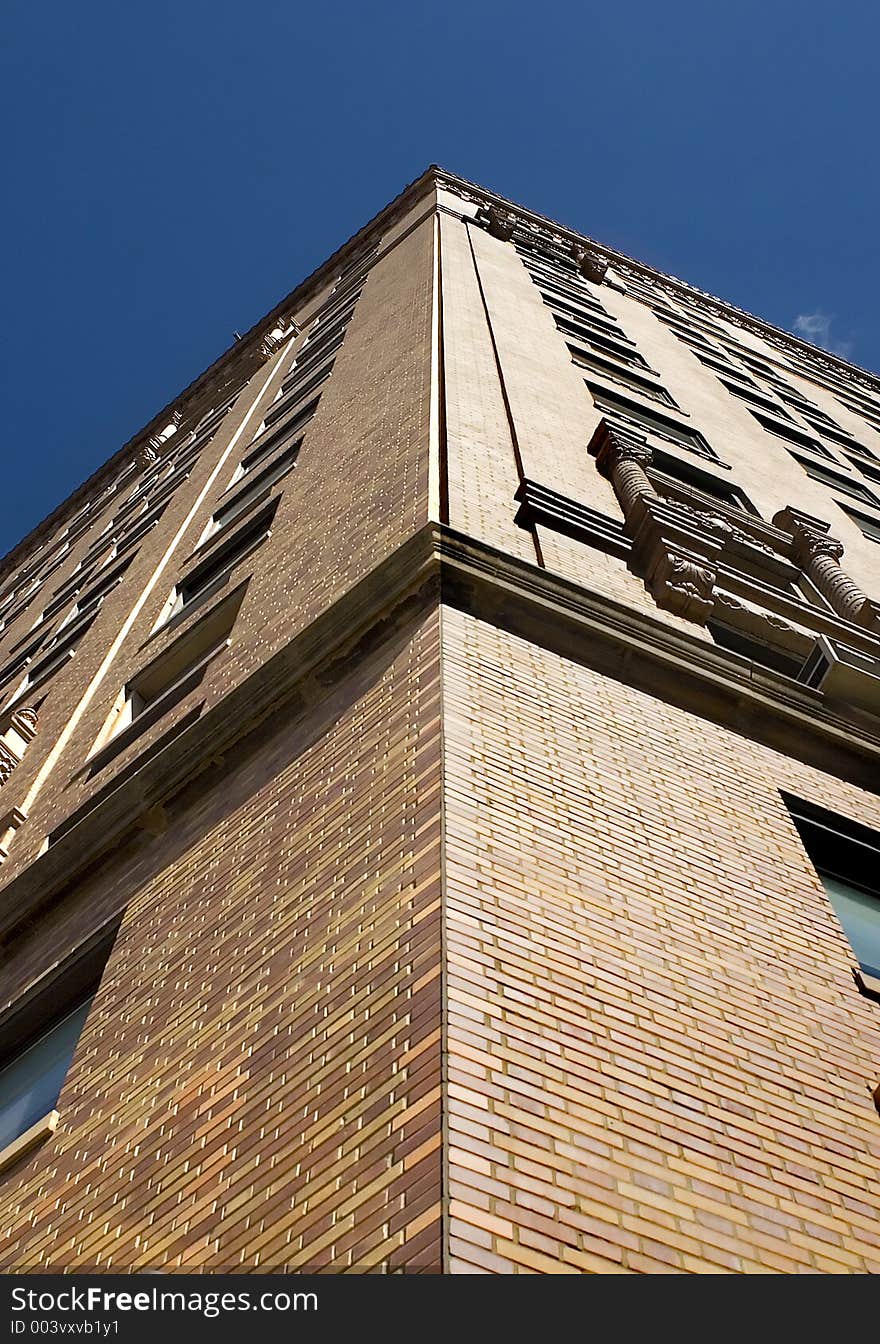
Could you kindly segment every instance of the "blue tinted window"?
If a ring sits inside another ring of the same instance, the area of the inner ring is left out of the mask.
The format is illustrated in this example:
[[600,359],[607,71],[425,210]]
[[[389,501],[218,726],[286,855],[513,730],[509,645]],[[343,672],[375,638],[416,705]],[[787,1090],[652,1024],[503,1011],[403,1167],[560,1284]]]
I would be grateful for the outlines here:
[[820,873],[821,880],[851,946],[863,970],[875,977],[880,978],[880,898],[835,877]]
[[78,1040],[92,1001],[91,996],[0,1071],[0,1148],[4,1147],[53,1110],[69,1067]]

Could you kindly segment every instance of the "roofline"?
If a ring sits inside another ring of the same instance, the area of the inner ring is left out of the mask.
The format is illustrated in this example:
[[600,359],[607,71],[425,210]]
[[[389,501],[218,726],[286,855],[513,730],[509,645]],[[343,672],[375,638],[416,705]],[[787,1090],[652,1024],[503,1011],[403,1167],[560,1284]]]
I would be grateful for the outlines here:
[[110,476],[125,466],[137,449],[169,423],[175,411],[195,402],[221,375],[257,352],[262,341],[279,318],[308,302],[312,294],[326,284],[335,269],[380,229],[384,230],[428,189],[433,185],[432,165],[416,178],[271,309],[136,432],[111,456],[0,558],[0,581],[22,557],[41,541],[43,534],[51,532]]
[[717,305],[719,315],[734,314],[741,324],[757,331],[767,333],[783,344],[789,344],[814,359],[818,356],[850,377],[854,375],[860,380],[866,380],[874,391],[880,394],[880,373],[863,367],[841,356],[826,350],[726,300],[635,258],[570,227],[457,175],[439,165],[431,164],[427,172],[472,195],[482,203],[506,206],[523,220],[552,230],[565,240],[585,244],[608,260],[611,265],[617,263],[632,272],[659,281],[671,290],[685,294],[705,304]]
[[131,437],[87,479],[6,553],[0,560],[0,579],[4,578],[24,554],[61,523],[66,514],[80,505],[109,476],[121,469],[141,445],[168,423],[176,410],[196,402],[222,374],[232,370],[237,362],[252,358],[276,321],[308,301],[313,292],[321,288],[350,254],[370,241],[371,235],[383,231],[431,188],[446,187],[480,205],[503,206],[525,224],[553,232],[561,241],[584,243],[624,274],[628,271],[687,297],[778,344],[791,346],[799,353],[822,362],[880,394],[880,376],[799,337],[724,300],[493,191],[432,163],[267,313]]

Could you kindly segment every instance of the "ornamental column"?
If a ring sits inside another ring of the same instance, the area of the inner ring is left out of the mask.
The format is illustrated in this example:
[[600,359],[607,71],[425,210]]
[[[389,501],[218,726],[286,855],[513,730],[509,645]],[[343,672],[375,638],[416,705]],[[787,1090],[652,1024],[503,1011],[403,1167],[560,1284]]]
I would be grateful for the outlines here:
[[26,708],[12,713],[7,729],[0,737],[0,787],[7,782],[14,769],[20,762],[27,747],[36,734],[37,724],[37,712],[32,708]]
[[631,568],[642,577],[657,606],[702,625],[714,611],[717,568],[724,545],[724,531],[673,501],[663,498],[654,488],[646,472],[654,457],[647,441],[602,418],[587,451],[596,458],[598,468],[611,482],[623,513],[623,531],[632,541]]
[[792,536],[791,552],[793,560],[804,572],[840,617],[864,628],[878,629],[877,613],[871,600],[843,569],[839,563],[844,551],[844,545],[829,534],[829,524],[789,506],[774,517],[773,524]]

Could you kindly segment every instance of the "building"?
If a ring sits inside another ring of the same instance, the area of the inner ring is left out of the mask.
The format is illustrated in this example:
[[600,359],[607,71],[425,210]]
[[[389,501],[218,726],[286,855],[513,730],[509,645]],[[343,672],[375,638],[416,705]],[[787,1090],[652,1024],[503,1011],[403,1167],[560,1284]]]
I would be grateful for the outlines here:
[[880,623],[874,602],[880,523],[880,380],[712,297],[433,167],[349,241],[12,551],[0,570],[3,1011],[0,1017],[0,1262],[7,1269],[341,1269],[438,1272],[860,1272],[880,1269],[880,865]]

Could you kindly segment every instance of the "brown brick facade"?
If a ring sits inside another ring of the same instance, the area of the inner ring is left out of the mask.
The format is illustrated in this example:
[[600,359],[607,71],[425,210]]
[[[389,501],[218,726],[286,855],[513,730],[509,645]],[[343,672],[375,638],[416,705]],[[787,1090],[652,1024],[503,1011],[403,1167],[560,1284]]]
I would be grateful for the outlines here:
[[[96,915],[126,900],[126,916],[60,1099],[62,1121],[54,1141],[2,1178],[2,1265],[7,1269],[163,1266],[234,1269],[394,1266],[436,1271],[440,1263],[440,995],[439,672],[437,613],[343,685],[313,721],[285,726],[269,744],[229,772],[222,784],[140,856],[78,890],[70,920],[80,937]],[[46,956],[46,932],[36,931],[37,955]],[[26,942],[17,951],[23,966],[30,960]]]
[[[876,544],[828,489],[728,391],[661,317],[691,315],[695,333],[781,368],[802,405],[834,418],[880,464],[880,386],[755,321],[607,250],[608,280],[583,291],[584,312],[612,352],[600,355],[644,415],[670,406],[710,447],[610,426],[527,264],[529,249],[576,286],[569,236],[518,209],[515,238],[486,192],[431,169],[179,399],[184,439],[227,376],[242,389],[70,657],[40,691],[37,733],[2,785],[0,844],[0,1044],[79,951],[121,914],[122,925],[60,1097],[55,1134],[0,1173],[0,1264],[5,1269],[328,1270],[472,1273],[873,1272],[879,1270],[880,1007],[854,985],[855,961],[779,791],[880,830],[880,731],[874,710],[730,651],[687,605],[718,579],[715,614],[745,613],[760,639],[849,639],[865,667],[880,666],[880,633],[869,601],[857,626],[807,583],[788,536],[770,521],[786,508],[829,525],[846,550],[831,580],[859,598],[876,591]],[[353,276],[363,281],[293,467],[265,487],[274,517],[214,592],[161,624],[211,520],[246,476],[242,463]],[[28,538],[0,575],[0,669],[75,582],[151,459],[175,451],[159,434],[168,410],[89,483],[95,514],[38,592],[18,581],[55,542]],[[245,584],[235,620],[201,676],[115,755],[91,757],[121,694]],[[657,461],[684,474],[698,466],[708,495],[656,496]],[[683,603],[667,602],[644,556],[684,569]],[[83,502],[79,494],[45,526],[50,539]],[[706,536],[734,538],[712,571]],[[725,482],[745,493],[749,509],[723,505]]]

